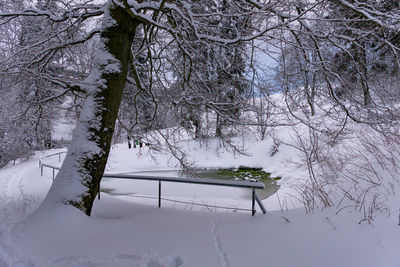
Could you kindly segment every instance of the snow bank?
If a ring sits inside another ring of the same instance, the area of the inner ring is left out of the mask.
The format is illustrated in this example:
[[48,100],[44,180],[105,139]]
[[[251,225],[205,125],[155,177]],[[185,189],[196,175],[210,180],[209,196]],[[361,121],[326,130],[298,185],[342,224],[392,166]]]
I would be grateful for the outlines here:
[[[249,213],[238,213],[225,210],[221,212],[214,209],[195,210],[189,205],[180,206],[176,204],[164,202],[162,208],[158,210],[155,199],[143,199],[130,196],[113,196],[103,193],[101,199],[95,201],[92,216],[88,218],[75,208],[64,206],[44,206],[33,213],[45,196],[52,182],[51,170],[47,169],[42,177],[38,167],[39,153],[27,161],[0,170],[0,266],[368,266],[400,266],[399,248],[400,242],[399,216],[397,212],[399,196],[389,194],[387,202],[393,212],[385,217],[378,213],[374,221],[360,221],[361,213],[353,209],[345,209],[338,214],[336,209],[317,210],[312,214],[306,214],[303,209],[296,209],[301,203],[286,196],[296,193],[288,183],[307,177],[308,173],[301,154],[292,144],[293,136],[282,128],[275,131],[281,142],[277,151],[272,157],[271,150],[275,144],[272,139],[261,141],[248,137],[244,143],[241,137],[231,140],[242,147],[245,154],[232,154],[215,140],[209,140],[207,144],[191,140],[176,143],[194,159],[193,166],[200,168],[227,168],[243,166],[258,167],[282,177],[280,191],[263,202],[269,211],[266,215],[258,214],[252,218]],[[107,172],[114,173],[154,170],[170,170],[178,167],[178,161],[166,153],[153,150],[148,147],[129,149],[125,143],[113,147],[107,167]],[[204,202],[235,206],[249,205],[249,201],[229,189],[220,191],[216,194],[208,189],[175,187],[166,185],[163,191],[167,197],[172,196],[178,200],[193,200],[193,195],[200,193]],[[104,179],[102,186],[117,184],[116,188],[122,193],[136,192],[146,196],[155,195],[157,188],[150,185],[127,184]],[[45,159],[54,164],[58,164],[58,157]],[[45,151],[48,155],[56,151]]]
[[308,215],[301,210],[279,211],[271,212],[264,216],[253,217],[243,214],[200,212],[167,208],[160,209],[146,205],[136,204],[105,195],[101,200],[96,202],[91,219],[74,208],[62,206],[37,213],[20,226],[13,238],[13,247],[19,259],[29,259],[30,266],[267,266],[398,266],[400,262],[398,255],[398,248],[400,233],[395,222],[388,218],[382,218],[376,221],[375,226],[354,224],[353,214],[336,215],[330,210]]

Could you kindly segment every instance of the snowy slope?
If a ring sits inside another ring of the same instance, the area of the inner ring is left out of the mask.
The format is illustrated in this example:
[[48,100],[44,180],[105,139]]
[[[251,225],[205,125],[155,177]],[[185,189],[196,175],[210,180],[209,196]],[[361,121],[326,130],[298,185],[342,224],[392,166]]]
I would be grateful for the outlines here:
[[328,211],[307,216],[302,210],[293,210],[282,213],[278,211],[272,212],[265,216],[252,217],[244,214],[212,213],[199,212],[167,208],[159,209],[145,205],[128,203],[109,196],[96,203],[93,218],[87,218],[74,209],[63,207],[35,215],[14,240],[15,251],[23,252],[17,256],[28,259],[39,266],[106,266],[330,266],[399,266],[398,245],[400,234],[397,225],[389,219],[383,219],[376,222],[375,226],[353,224],[351,214],[337,216]]
[[[284,200],[289,202],[281,212],[276,195],[264,201],[270,210],[265,216],[258,213],[254,218],[248,213],[239,213],[209,209],[199,211],[187,206],[181,207],[169,203],[158,210],[154,199],[142,199],[125,196],[111,196],[103,193],[101,200],[96,200],[92,217],[87,217],[74,208],[64,207],[41,208],[28,217],[39,205],[52,182],[51,172],[48,168],[41,177],[37,162],[43,154],[39,153],[27,161],[0,170],[1,209],[0,254],[0,266],[394,266],[400,266],[400,228],[398,224],[398,214],[379,216],[370,224],[364,222],[357,224],[361,214],[350,209],[336,215],[336,209],[328,209],[305,215],[304,209],[290,209],[294,206],[283,192],[290,193],[290,187],[283,186],[278,193],[281,197],[281,205]],[[296,165],[296,153],[289,147],[281,146],[276,158],[268,156],[269,161],[265,162],[270,146],[269,141],[257,142],[248,144],[247,150],[252,157],[231,155],[215,148],[202,149],[195,143],[185,143],[186,149],[196,154],[198,167],[235,167],[243,165],[261,166],[276,173],[284,167],[282,183],[286,183],[304,171],[302,166]],[[149,154],[147,150],[128,150],[125,144],[114,146],[106,172],[123,172],[135,170],[170,169],[176,167],[172,158],[165,153]],[[223,204],[248,205],[248,200],[238,198],[231,192],[226,191],[211,199]],[[196,188],[186,189],[184,199],[197,192]],[[58,157],[53,157],[46,160],[58,164]],[[394,197],[391,203],[394,208],[400,202]],[[170,194],[175,196],[177,191],[172,188]],[[119,184],[121,190],[128,185]],[[290,161],[286,160],[288,155],[293,157]],[[50,154],[56,151],[45,151]],[[258,158],[264,155],[263,161]]]

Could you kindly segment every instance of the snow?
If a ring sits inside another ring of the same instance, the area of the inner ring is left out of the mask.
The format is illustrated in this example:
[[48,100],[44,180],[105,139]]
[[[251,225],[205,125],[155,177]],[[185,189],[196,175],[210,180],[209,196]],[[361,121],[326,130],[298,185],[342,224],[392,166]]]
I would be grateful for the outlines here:
[[[302,183],[308,176],[302,153],[296,146],[297,138],[293,127],[275,127],[265,140],[258,140],[254,131],[230,140],[243,149],[244,154],[233,153],[216,139],[198,142],[190,139],[190,135],[177,131],[179,138],[171,137],[172,142],[193,159],[192,166],[198,168],[237,168],[241,166],[260,167],[276,176],[281,176],[279,192],[262,201],[268,212],[263,216],[258,207],[256,216],[250,216],[250,212],[239,209],[250,209],[249,190],[235,188],[171,183],[162,183],[162,208],[157,207],[158,182],[103,179],[101,199],[95,201],[91,218],[74,208],[63,205],[40,206],[52,183],[52,170],[46,167],[41,177],[38,160],[60,167],[58,156],[42,157],[66,150],[50,150],[37,153],[28,160],[0,169],[0,266],[270,266],[400,266],[400,229],[399,196],[395,194],[380,195],[386,199],[387,213],[376,212],[374,221],[361,220],[365,210],[352,208],[344,209],[337,214],[338,207],[319,209],[310,214],[306,214],[293,184]],[[379,149],[375,151],[378,161],[368,154],[367,162],[372,165],[358,176],[373,170],[386,189],[393,180],[384,178],[398,172],[378,164],[392,158],[384,154],[389,151],[395,155],[397,149],[377,138],[364,125],[350,128],[354,132],[353,137],[333,147],[320,147],[325,154],[339,159],[338,173],[347,175],[359,170],[351,167],[363,164],[358,154],[371,139]],[[147,147],[128,149],[127,144],[113,145],[105,173],[121,173],[177,175],[170,171],[179,169],[179,162],[168,153]],[[295,128],[306,143],[307,131],[301,125]],[[353,186],[354,193],[362,192],[363,183]],[[275,155],[270,154],[277,141],[280,145]],[[369,189],[378,193],[379,187]],[[319,123],[317,117],[310,123]],[[111,195],[106,190],[114,190]],[[338,193],[332,192],[332,198]],[[196,203],[209,206],[197,206]]]
[[65,131],[65,129],[69,129],[74,128],[74,122],[72,122],[64,117],[62,118],[58,118],[54,124],[52,128],[52,140],[55,141],[70,141],[72,138],[72,130]]
[[[378,216],[370,225],[365,221],[358,225],[360,214],[353,210],[346,210],[338,214],[334,208],[319,210],[307,215],[293,199],[288,199],[286,194],[294,193],[287,183],[305,171],[295,163],[299,156],[291,146],[281,145],[277,154],[271,158],[269,151],[272,141],[249,141],[244,145],[249,156],[233,155],[216,146],[217,142],[211,141],[207,148],[192,140],[180,142],[182,147],[197,158],[196,166],[212,168],[221,167],[237,167],[241,165],[260,166],[282,176],[282,186],[278,192],[280,200],[274,195],[263,201],[269,211],[264,216],[259,212],[253,217],[247,212],[234,212],[225,209],[203,208],[163,201],[161,209],[157,208],[157,199],[139,197],[157,195],[157,185],[151,182],[125,181],[104,179],[102,187],[112,187],[120,193],[136,193],[136,195],[114,196],[102,192],[101,199],[95,201],[92,216],[88,217],[75,208],[63,205],[53,206],[37,209],[44,198],[52,182],[51,169],[45,169],[42,177],[37,163],[41,157],[61,151],[57,150],[38,152],[28,160],[0,170],[0,266],[394,266],[400,266],[400,229],[397,211],[388,216]],[[170,170],[176,167],[176,163],[167,153],[150,151],[148,147],[137,149],[128,149],[126,144],[113,146],[106,172],[111,173],[157,170]],[[163,196],[177,200],[196,201],[210,204],[250,207],[250,200],[235,189],[222,187],[200,187],[193,185],[168,184],[163,187]],[[41,159],[52,164],[59,164],[57,155]],[[396,207],[400,203],[398,197],[393,195],[389,205]]]
[[[59,175],[63,175],[64,179],[57,179],[56,183],[60,186],[53,186],[49,192],[48,196],[49,202],[60,202],[64,203],[68,201],[74,201],[79,199],[81,195],[86,194],[86,187],[83,186],[80,178],[86,174],[78,173],[79,165],[82,164],[79,160],[82,154],[89,156],[97,153],[101,153],[101,150],[94,141],[83,141],[76,144],[70,145],[68,153],[72,156],[67,160],[62,163],[66,166],[65,173]],[[86,98],[85,103],[80,115],[80,121],[76,126],[73,133],[74,138],[78,140],[90,140],[90,133],[88,129],[91,127],[97,127],[99,121],[89,118],[95,118],[94,97],[90,95]]]
[[[297,139],[296,130],[306,141],[307,131],[303,125],[293,127],[275,127],[265,140],[258,140],[254,132],[247,132],[242,136],[230,140],[243,149],[244,154],[233,153],[217,139],[199,141],[191,140],[189,133],[173,131],[179,138],[170,135],[171,142],[192,159],[192,167],[209,169],[224,168],[237,168],[241,166],[260,167],[274,176],[281,176],[279,192],[262,201],[268,213],[263,216],[258,207],[256,216],[250,216],[250,212],[239,209],[250,209],[249,190],[235,188],[173,183],[162,183],[162,208],[157,207],[158,182],[114,179],[103,179],[101,199],[95,201],[91,218],[75,208],[59,204],[39,207],[52,183],[52,170],[46,167],[42,177],[38,165],[39,160],[60,167],[58,155],[43,157],[66,150],[61,149],[38,152],[28,160],[0,169],[0,266],[269,266],[400,266],[400,228],[399,197],[395,194],[384,195],[388,209],[386,213],[376,213],[374,221],[359,220],[364,217],[362,209],[347,208],[338,213],[337,207],[327,208],[306,214],[297,192],[292,185],[302,183],[308,176],[302,153],[296,146]],[[128,144],[117,144],[112,147],[105,173],[129,173],[141,175],[177,175],[170,171],[179,169],[179,162],[169,153],[147,147],[128,149]],[[371,139],[381,151],[377,150],[378,165],[372,156],[367,161],[387,188],[392,180],[384,178],[397,173],[395,170],[381,168],[379,164],[391,158],[385,158],[387,150],[396,154],[396,149],[378,139],[363,126],[349,128],[355,133],[352,138],[333,147],[321,147],[322,152],[340,159],[339,174],[351,174],[355,165],[362,166],[358,152],[363,152],[363,137],[367,148]],[[272,149],[279,142],[276,154],[271,154]],[[359,182],[353,190],[360,190],[363,185]],[[318,117],[309,123],[320,123]],[[168,129],[162,133],[168,136]],[[380,188],[372,188],[373,193]],[[197,206],[196,203],[209,206]]]
[[[66,159],[63,163],[63,167],[58,175],[61,179],[56,179],[48,194],[44,201],[47,208],[54,203],[76,203],[73,205],[79,205],[84,209],[81,199],[89,194],[88,189],[85,185],[89,179],[90,174],[81,167],[85,164],[85,158],[90,158],[95,156],[100,158],[106,153],[99,144],[99,137],[93,135],[94,130],[100,130],[102,117],[101,114],[104,107],[100,103],[104,97],[101,93],[107,86],[105,75],[110,74],[117,74],[122,72],[120,61],[111,54],[107,47],[106,43],[108,40],[105,33],[107,29],[114,26],[116,22],[112,17],[109,11],[110,7],[107,7],[104,14],[102,26],[102,31],[93,62],[93,66],[90,73],[84,82],[84,88],[87,94],[80,115],[78,122],[73,132],[72,140],[76,140],[70,144]],[[111,2],[106,5],[111,5]]]

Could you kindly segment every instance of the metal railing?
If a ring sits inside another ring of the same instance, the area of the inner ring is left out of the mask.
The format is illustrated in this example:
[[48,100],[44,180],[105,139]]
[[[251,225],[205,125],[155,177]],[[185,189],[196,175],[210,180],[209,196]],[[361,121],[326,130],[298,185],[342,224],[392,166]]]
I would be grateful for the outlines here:
[[[133,180],[158,181],[158,207],[161,208],[161,202],[162,198],[161,196],[162,182],[169,182],[186,183],[207,185],[218,186],[235,187],[244,188],[250,188],[252,191],[252,204],[251,208],[252,216],[256,214],[255,206],[256,201],[264,215],[267,212],[263,205],[256,193],[255,189],[264,189],[265,187],[264,183],[258,182],[238,181],[220,180],[204,178],[173,177],[147,176],[138,175],[116,174],[104,174],[102,178],[132,179]],[[43,167],[47,167],[52,169],[52,177],[54,182],[55,176],[55,170],[59,170],[60,168],[56,166],[49,164],[44,163],[40,160],[39,164],[41,169],[41,175],[43,175]],[[46,156],[47,157],[58,155],[61,161],[60,154],[66,152],[61,152]],[[98,195],[98,199],[100,199],[100,189],[99,187]]]
[[58,155],[58,162],[61,162],[61,154],[65,154],[68,152],[66,151],[63,151],[55,153],[48,155],[44,156],[39,159],[39,167],[43,166],[42,165],[42,160],[43,158],[47,158]]

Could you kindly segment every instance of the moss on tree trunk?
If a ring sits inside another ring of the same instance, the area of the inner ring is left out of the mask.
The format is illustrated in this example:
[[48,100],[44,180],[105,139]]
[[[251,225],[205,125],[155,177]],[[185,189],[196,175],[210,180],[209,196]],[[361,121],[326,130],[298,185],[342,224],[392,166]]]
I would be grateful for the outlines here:
[[135,31],[140,22],[132,18],[123,8],[109,2],[107,13],[105,12],[98,48],[90,75],[84,82],[88,95],[71,142],[67,156],[45,201],[57,201],[74,206],[82,210],[85,214],[90,215],[93,203],[96,197],[105,168],[110,149],[115,124],[127,75],[128,67],[131,57],[131,47]]

